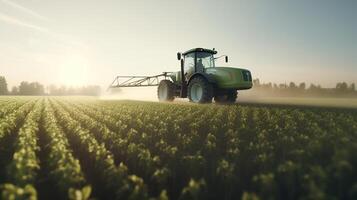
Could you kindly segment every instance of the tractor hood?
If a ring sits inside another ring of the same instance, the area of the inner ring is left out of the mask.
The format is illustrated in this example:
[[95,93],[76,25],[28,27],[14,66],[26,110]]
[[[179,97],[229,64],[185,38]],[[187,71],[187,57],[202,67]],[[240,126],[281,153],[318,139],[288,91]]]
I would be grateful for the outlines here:
[[231,89],[239,89],[241,90],[246,89],[250,89],[252,86],[252,79],[250,71],[246,69],[231,67],[214,67],[210,68],[206,68],[205,72],[214,78],[218,87],[220,88]]

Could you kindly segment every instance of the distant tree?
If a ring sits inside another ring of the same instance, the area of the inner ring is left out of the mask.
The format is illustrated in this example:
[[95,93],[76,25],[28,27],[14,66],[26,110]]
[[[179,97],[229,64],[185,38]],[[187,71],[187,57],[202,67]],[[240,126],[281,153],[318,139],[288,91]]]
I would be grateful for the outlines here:
[[348,88],[348,86],[346,82],[341,82],[343,83],[337,83],[336,86],[337,91],[338,91],[342,92],[347,90]]
[[308,89],[307,88],[307,93],[311,94],[315,94],[316,93],[318,89],[316,85],[312,83],[311,83]]
[[37,82],[32,82],[34,83],[30,83],[30,87],[32,91],[32,95],[44,95],[45,92],[44,87],[43,85]]
[[279,88],[277,84],[275,83],[274,82],[273,87],[274,89],[278,89]]
[[19,88],[15,86],[13,86],[11,92],[12,95],[18,95],[19,93]]
[[328,97],[357,97],[357,92],[356,88],[355,83],[348,84],[345,82],[341,82],[337,83],[335,88],[322,88],[321,85],[311,84],[308,88],[306,82],[302,82],[299,84],[295,84],[293,81],[288,84],[267,83],[262,83],[257,79],[253,79],[254,85],[253,91],[254,90],[261,92],[264,92],[264,95],[283,96],[305,96]]
[[356,91],[355,84],[356,83],[352,83],[349,88],[350,91],[355,92]]
[[49,94],[52,95],[60,96],[65,95],[78,95],[93,96],[97,96],[101,94],[101,87],[99,86],[92,86],[74,87],[70,87],[62,86],[58,87],[54,85],[50,85],[48,88]]
[[28,82],[23,81],[23,82],[20,83],[19,90],[19,95],[31,95],[32,91],[31,90]]
[[21,82],[19,88],[19,94],[22,95],[43,95],[44,93],[44,86],[37,82],[27,83],[29,82]]
[[67,87],[62,85],[63,86],[58,87],[55,85],[50,85],[49,88],[49,94],[55,96],[59,96],[66,95],[67,93]]
[[0,95],[4,95],[8,94],[8,91],[7,84],[6,80],[4,76],[0,76]]
[[306,84],[303,82],[299,84],[299,89],[301,90],[305,90],[306,88]]
[[309,90],[314,90],[318,87],[314,85],[315,84],[310,84]]
[[294,82],[290,82],[289,84],[289,88],[292,89],[296,89],[297,87],[295,83]]
[[286,89],[287,88],[286,84],[279,84],[279,88],[282,89]]
[[272,83],[270,82],[266,84],[263,84],[263,87],[268,90],[271,90],[272,88]]

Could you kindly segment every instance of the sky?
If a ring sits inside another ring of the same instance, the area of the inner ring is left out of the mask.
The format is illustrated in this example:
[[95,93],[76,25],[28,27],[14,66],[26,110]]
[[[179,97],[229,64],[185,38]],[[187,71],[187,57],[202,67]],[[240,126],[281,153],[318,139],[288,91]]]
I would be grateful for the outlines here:
[[100,85],[104,87],[110,84],[116,75],[154,75],[166,71],[179,71],[179,63],[176,58],[176,53],[197,47],[216,48],[219,55],[229,55],[229,63],[224,63],[222,58],[216,65],[250,69],[254,78],[258,78],[263,82],[288,83],[292,81],[296,82],[317,83],[325,87],[334,87],[336,82],[345,81],[349,83],[357,81],[357,1],[351,0],[309,0],[291,1],[275,0],[269,1],[247,0],[224,0],[220,1],[200,0],[191,1],[187,0],[174,1],[160,0],[143,1],[101,0],[75,0],[71,1],[39,0],[0,0],[0,74],[6,77],[10,87],[24,81],[38,81],[44,84],[89,85]]

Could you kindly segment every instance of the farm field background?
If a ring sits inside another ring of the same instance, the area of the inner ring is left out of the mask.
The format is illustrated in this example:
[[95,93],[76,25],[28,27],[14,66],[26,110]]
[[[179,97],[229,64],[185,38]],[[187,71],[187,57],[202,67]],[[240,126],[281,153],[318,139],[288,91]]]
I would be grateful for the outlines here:
[[265,104],[286,105],[293,105],[308,106],[327,107],[348,108],[357,108],[357,98],[327,98],[321,97],[323,98],[311,97],[253,97],[255,96],[247,97],[244,96],[238,100],[241,103],[248,103]]
[[351,108],[281,105],[257,102],[231,105],[196,105],[188,103],[164,103],[109,100],[105,101],[89,98],[39,97],[0,97],[0,185],[1,199],[9,199],[15,197],[26,199],[160,199],[357,199],[357,111],[353,104]]

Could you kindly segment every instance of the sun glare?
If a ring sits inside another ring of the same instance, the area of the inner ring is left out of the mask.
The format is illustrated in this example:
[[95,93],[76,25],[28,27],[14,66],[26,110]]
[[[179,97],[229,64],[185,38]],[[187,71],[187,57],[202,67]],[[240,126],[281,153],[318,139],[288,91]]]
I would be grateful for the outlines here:
[[80,86],[88,84],[88,61],[84,56],[80,55],[70,55],[72,56],[68,56],[60,66],[60,83],[69,86]]

